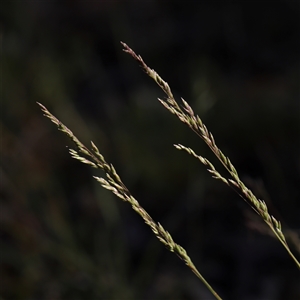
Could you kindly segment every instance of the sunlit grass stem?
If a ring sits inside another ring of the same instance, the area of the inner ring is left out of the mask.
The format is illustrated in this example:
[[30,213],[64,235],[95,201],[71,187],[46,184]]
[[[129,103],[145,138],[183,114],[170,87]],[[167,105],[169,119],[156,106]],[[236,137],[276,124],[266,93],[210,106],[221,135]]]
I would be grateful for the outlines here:
[[184,150],[195,157],[200,160],[200,162],[207,166],[209,171],[215,179],[219,179],[229,186],[233,188],[264,221],[269,227],[287,251],[290,256],[294,261],[300,270],[300,264],[289,248],[284,235],[282,231],[281,224],[275,217],[269,214],[267,205],[264,200],[257,199],[250,189],[242,182],[235,168],[228,157],[224,155],[222,151],[218,147],[212,134],[207,128],[199,116],[195,114],[193,110],[185,100],[181,98],[182,105],[178,104],[174,97],[170,87],[167,82],[162,79],[157,72],[147,66],[141,56],[136,54],[127,44],[121,42],[124,48],[123,50],[137,60],[148,76],[154,80],[167,96],[166,100],[158,99],[163,106],[170,112],[178,117],[180,121],[188,125],[207,145],[219,160],[231,176],[231,178],[229,179],[224,178],[207,159],[198,155],[190,148],[180,145],[175,145],[176,148],[180,150]]
[[201,274],[195,266],[184,248],[178,244],[175,243],[169,232],[165,230],[161,224],[154,221],[150,215],[146,211],[132,195],[117,173],[113,165],[106,162],[105,158],[99,151],[96,145],[91,141],[91,149],[87,148],[73,133],[73,132],[58,119],[48,111],[46,107],[39,103],[38,103],[45,116],[51,120],[56,125],[58,129],[64,133],[75,143],[77,150],[71,149],[69,151],[71,156],[75,159],[94,168],[104,170],[106,178],[93,176],[104,188],[109,190],[122,200],[130,204],[133,210],[139,214],[143,219],[145,223],[149,226],[161,243],[163,243],[170,251],[175,253],[178,257],[184,261],[185,263],[192,271],[204,284],[218,300],[222,300],[221,298]]

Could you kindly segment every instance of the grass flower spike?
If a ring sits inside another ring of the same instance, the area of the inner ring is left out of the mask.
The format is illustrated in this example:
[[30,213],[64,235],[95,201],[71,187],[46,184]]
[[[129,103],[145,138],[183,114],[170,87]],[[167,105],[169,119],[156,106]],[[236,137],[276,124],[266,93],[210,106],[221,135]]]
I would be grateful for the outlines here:
[[109,190],[125,202],[129,203],[134,211],[138,213],[143,219],[145,223],[149,226],[160,242],[164,244],[170,251],[175,253],[178,257],[184,261],[185,263],[192,271],[205,285],[215,297],[216,299],[221,300],[221,298],[199,272],[183,247],[175,243],[169,232],[165,230],[161,224],[154,221],[152,218],[132,195],[120,178],[112,164],[107,163],[105,159],[93,142],[91,142],[91,149],[89,149],[79,141],[72,131],[53,115],[48,111],[46,107],[39,103],[38,104],[43,112],[45,117],[49,118],[58,128],[58,129],[64,133],[75,143],[77,150],[71,149],[69,151],[71,156],[75,159],[94,168],[104,170],[106,178],[93,176],[105,189]]
[[262,218],[285,248],[290,256],[294,261],[300,270],[300,264],[291,251],[287,243],[281,227],[281,223],[269,214],[265,201],[256,198],[256,197],[252,192],[241,180],[236,169],[235,168],[228,157],[226,157],[216,144],[212,134],[203,123],[201,119],[198,115],[195,115],[193,110],[185,100],[181,99],[182,103],[181,107],[175,99],[169,86],[158,74],[157,72],[147,66],[140,55],[138,55],[125,43],[121,42],[124,48],[123,50],[137,60],[147,74],[154,80],[167,96],[167,100],[158,99],[163,106],[170,112],[178,117],[180,121],[188,125],[207,145],[223,165],[228,172],[231,178],[229,179],[224,178],[206,158],[198,155],[191,149],[182,145],[175,145],[176,148],[180,150],[184,150],[198,159],[202,164],[206,165],[213,178],[219,179],[232,188],[240,195],[243,200],[247,202],[254,211]]

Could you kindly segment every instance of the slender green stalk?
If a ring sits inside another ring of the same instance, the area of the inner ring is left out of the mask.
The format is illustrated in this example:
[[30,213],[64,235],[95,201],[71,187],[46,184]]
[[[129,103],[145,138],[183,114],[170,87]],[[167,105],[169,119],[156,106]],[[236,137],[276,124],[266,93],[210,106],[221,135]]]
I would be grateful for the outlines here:
[[185,263],[192,271],[205,285],[215,297],[216,299],[221,300],[221,298],[199,272],[191,260],[186,251],[183,247],[175,243],[172,237],[168,231],[166,231],[160,223],[156,223],[139,203],[131,194],[120,178],[112,164],[108,164],[103,156],[99,151],[95,144],[91,141],[91,149],[89,149],[81,143],[71,130],[67,127],[53,115],[48,111],[46,107],[39,103],[38,104],[43,112],[45,117],[49,118],[53,123],[57,125],[58,129],[64,133],[75,143],[77,150],[70,149],[69,152],[73,158],[94,168],[102,169],[105,173],[106,179],[94,176],[95,179],[105,188],[109,190],[122,200],[129,203],[132,207],[133,210],[137,212],[151,229],[159,240],[161,242],[172,252],[173,252],[181,259],[185,262]]
[[226,157],[216,144],[213,136],[211,132],[209,132],[199,116],[194,114],[194,112],[187,102],[182,98],[182,107],[177,103],[167,82],[166,82],[159,76],[157,72],[147,66],[140,55],[138,55],[125,43],[121,42],[124,48],[123,51],[131,55],[134,59],[138,61],[146,73],[154,80],[167,96],[167,100],[158,99],[165,108],[173,114],[177,116],[179,120],[186,124],[204,141],[230,174],[231,179],[226,179],[220,175],[213,166],[206,158],[196,155],[194,151],[191,149],[181,145],[174,145],[177,149],[186,151],[200,160],[200,162],[207,166],[209,171],[215,179],[219,179],[235,190],[265,222],[270,228],[285,248],[290,256],[294,261],[300,270],[300,263],[291,252],[287,243],[281,227],[281,223],[269,214],[265,201],[256,198],[250,189],[246,187],[239,177],[238,173],[228,157]]

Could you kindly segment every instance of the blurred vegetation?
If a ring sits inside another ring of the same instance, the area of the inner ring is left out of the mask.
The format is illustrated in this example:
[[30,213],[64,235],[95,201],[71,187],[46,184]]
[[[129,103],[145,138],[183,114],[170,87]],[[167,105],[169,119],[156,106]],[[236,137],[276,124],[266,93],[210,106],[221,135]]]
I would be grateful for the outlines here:
[[300,181],[299,22],[299,6],[297,2],[236,3],[200,1],[100,1],[7,1],[1,4],[2,30],[1,139],[1,278],[0,293],[4,300],[29,299],[211,299],[207,291],[185,265],[165,250],[143,222],[128,206],[100,187],[91,176],[100,174],[71,159],[65,146],[74,146],[44,118],[35,102],[42,102],[84,142],[94,141],[108,161],[112,162],[133,194],[156,221],[162,223],[178,243],[185,247],[201,273],[224,299],[298,299],[300,295],[298,282],[299,272],[278,241],[254,229],[257,222],[247,207],[233,192],[211,178],[202,165],[191,157],[176,150],[172,145],[177,142],[192,147],[196,152],[216,162],[204,143],[162,107],[156,98],[163,97],[162,93],[131,59],[122,53],[119,41],[124,41],[139,53],[170,85],[177,97],[183,96],[202,118],[221,148],[257,195],[268,201],[272,213],[288,228],[299,234]]

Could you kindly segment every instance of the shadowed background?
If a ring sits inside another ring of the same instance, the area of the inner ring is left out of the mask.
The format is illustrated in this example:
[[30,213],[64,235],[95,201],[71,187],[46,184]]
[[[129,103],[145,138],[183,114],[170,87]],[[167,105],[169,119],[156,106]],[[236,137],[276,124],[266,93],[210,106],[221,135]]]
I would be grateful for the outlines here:
[[173,148],[173,143],[180,143],[194,149],[196,153],[208,158],[222,174],[226,174],[217,160],[200,139],[156,100],[165,95],[129,55],[123,52],[119,41],[124,41],[168,82],[178,100],[183,97],[193,108],[213,134],[219,147],[231,160],[242,178],[258,197],[266,201],[272,214],[282,222],[293,252],[299,258],[300,165],[299,148],[300,121],[299,100],[299,5],[296,1],[231,3],[211,1],[103,1],[8,1],[2,3],[1,156],[1,279],[0,292],[3,299],[47,299],[51,300],[80,299],[214,299],[204,286],[176,256],[166,250],[131,207],[101,187],[91,176],[103,174],[71,158],[66,147],[73,147],[72,143],[42,114],[35,102],[40,102],[73,131],[86,146],[92,139],[107,160],[112,163],[132,194],[156,221],[161,223],[177,242],[185,248],[200,272],[224,299],[290,299],[299,299],[299,271],[280,243],[270,235],[264,224],[237,195],[220,181],[213,180],[202,164],[190,156]]

